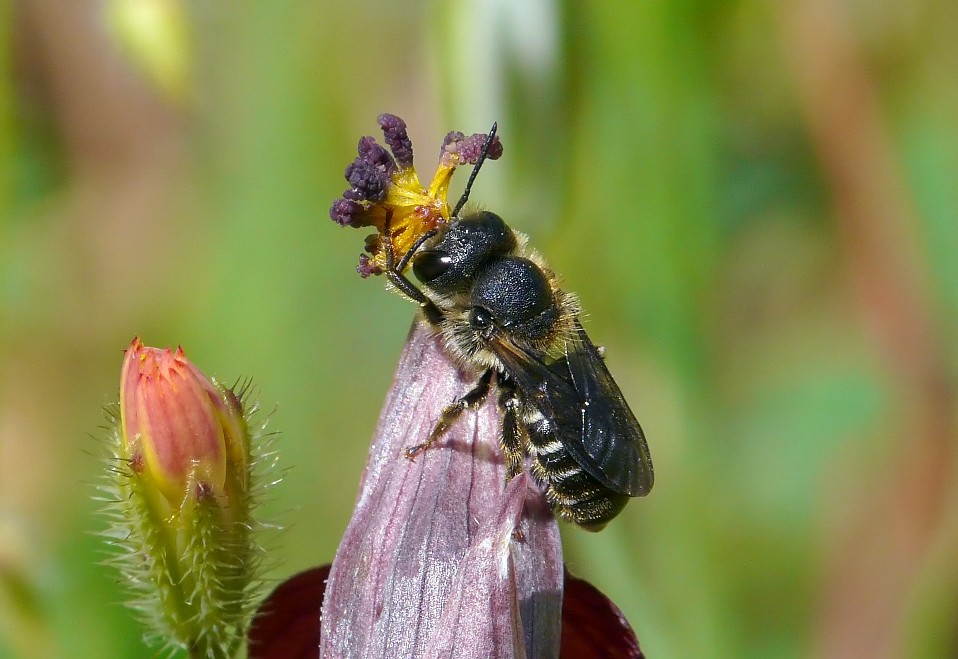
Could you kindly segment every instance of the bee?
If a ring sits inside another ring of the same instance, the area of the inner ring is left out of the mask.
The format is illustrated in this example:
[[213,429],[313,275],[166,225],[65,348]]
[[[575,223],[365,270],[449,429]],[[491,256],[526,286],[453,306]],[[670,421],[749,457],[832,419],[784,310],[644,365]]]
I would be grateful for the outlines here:
[[[447,406],[426,442],[405,451],[410,460],[431,447],[465,409],[480,404],[489,394],[494,376],[503,417],[500,442],[509,480],[521,472],[529,455],[532,473],[557,515],[586,529],[598,532],[622,510],[630,497],[646,496],[653,485],[653,467],[644,433],[605,364],[602,352],[594,345],[580,323],[578,298],[558,287],[556,275],[537,252],[528,247],[526,236],[510,228],[499,215],[485,210],[459,215],[497,130],[495,123],[447,225],[423,235],[398,262],[389,240],[385,241],[387,278],[403,294],[419,304],[427,322],[436,329],[447,352],[463,366],[481,373],[473,389]],[[403,274],[410,264],[421,289]]]

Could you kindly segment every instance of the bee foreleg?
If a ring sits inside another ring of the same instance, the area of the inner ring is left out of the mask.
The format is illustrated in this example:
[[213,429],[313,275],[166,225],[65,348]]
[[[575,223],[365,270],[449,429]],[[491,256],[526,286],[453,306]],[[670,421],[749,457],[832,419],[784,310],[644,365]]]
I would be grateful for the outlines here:
[[474,388],[446,407],[442,412],[434,428],[425,442],[405,448],[405,457],[410,460],[429,449],[445,432],[466,409],[476,406],[485,399],[489,391],[493,370],[489,368],[480,378]]
[[402,272],[407,265],[415,250],[419,248],[427,236],[433,236],[435,232],[430,232],[420,239],[411,250],[396,263],[391,230],[392,211],[390,209],[385,216],[383,234],[385,238],[383,245],[385,251],[386,265],[385,274],[392,285],[404,295],[420,305],[427,320],[433,325],[438,325],[443,317],[438,307],[415,285]]
[[437,306],[402,273],[394,270],[386,270],[386,275],[392,285],[404,295],[419,304],[428,322],[433,325],[437,325],[442,321],[443,317],[442,313]]

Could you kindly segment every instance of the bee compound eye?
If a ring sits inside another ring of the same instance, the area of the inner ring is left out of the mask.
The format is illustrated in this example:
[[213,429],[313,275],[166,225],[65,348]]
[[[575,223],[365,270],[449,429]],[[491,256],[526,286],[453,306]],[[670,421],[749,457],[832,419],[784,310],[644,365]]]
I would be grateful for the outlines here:
[[484,330],[489,328],[493,325],[493,320],[490,312],[482,307],[476,306],[470,309],[469,316],[469,323],[472,328],[478,330]]
[[413,265],[413,270],[417,278],[423,282],[430,282],[441,276],[448,270],[452,263],[452,257],[444,251],[440,250],[426,250],[418,253],[414,258]]

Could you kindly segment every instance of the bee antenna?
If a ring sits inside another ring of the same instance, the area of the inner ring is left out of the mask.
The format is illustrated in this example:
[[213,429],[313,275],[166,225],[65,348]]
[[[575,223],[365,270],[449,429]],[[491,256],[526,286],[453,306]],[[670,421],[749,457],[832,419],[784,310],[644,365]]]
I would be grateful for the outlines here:
[[481,167],[485,160],[497,132],[497,122],[494,122],[485,140],[478,158],[471,172],[463,192],[452,213],[452,217],[458,217],[460,211],[467,201],[473,184]]

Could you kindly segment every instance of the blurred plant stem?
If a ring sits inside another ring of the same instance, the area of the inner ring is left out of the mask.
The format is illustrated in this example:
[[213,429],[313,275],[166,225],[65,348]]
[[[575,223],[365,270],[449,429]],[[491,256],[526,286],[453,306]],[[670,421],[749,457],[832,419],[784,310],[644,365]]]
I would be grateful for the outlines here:
[[821,615],[820,657],[911,656],[904,644],[903,626],[908,616],[909,592],[941,525],[946,500],[953,495],[952,472],[955,409],[933,307],[929,274],[921,266],[928,262],[920,253],[919,222],[882,119],[875,82],[867,69],[841,10],[826,0],[783,4],[781,14],[785,47],[797,85],[798,93],[831,193],[850,278],[859,303],[862,320],[872,335],[894,381],[900,403],[899,440],[886,466],[864,484],[866,509],[854,511],[854,520],[842,520],[840,536],[832,538]]
[[8,646],[0,645],[0,655],[8,648],[17,656],[28,657],[40,657],[55,656],[55,646],[49,635],[44,617],[44,604],[41,596],[36,587],[35,575],[27,573],[22,566],[28,562],[26,558],[18,555],[23,549],[9,546],[16,544],[12,530],[0,527],[0,638],[8,643]]
[[[0,7],[0,217],[8,217],[12,209],[14,193],[13,189],[16,178],[14,154],[14,117],[13,110],[14,88],[12,83],[11,68],[12,12],[10,3],[2,3]],[[4,229],[6,223],[0,223],[0,245],[4,246],[8,245]]]

